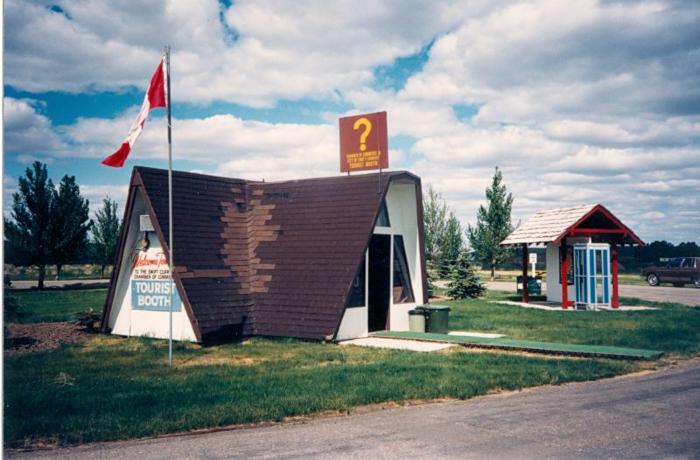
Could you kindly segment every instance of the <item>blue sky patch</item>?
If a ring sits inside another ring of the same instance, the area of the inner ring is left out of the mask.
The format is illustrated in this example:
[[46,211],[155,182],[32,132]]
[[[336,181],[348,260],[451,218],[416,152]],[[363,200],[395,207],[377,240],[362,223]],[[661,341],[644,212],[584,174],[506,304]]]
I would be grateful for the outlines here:
[[476,105],[462,104],[456,104],[452,106],[453,111],[457,117],[461,121],[467,121],[472,119],[480,110],[480,106]]
[[428,59],[430,50],[434,42],[432,41],[415,54],[397,58],[392,64],[376,67],[374,71],[375,85],[376,89],[389,89],[398,90],[404,87],[407,80],[413,75],[421,71]]

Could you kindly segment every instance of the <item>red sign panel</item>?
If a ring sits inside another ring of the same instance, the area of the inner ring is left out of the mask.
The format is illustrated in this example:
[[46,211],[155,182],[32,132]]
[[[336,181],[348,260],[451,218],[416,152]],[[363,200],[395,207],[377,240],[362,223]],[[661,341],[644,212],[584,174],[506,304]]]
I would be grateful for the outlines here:
[[387,117],[386,112],[373,113],[339,118],[340,138],[340,171],[345,172],[389,168],[388,152]]

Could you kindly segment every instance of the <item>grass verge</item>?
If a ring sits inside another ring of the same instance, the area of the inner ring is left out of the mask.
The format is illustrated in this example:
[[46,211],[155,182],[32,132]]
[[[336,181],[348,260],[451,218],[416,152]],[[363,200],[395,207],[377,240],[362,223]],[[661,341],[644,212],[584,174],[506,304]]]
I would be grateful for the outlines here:
[[178,344],[175,351],[176,369],[167,368],[167,343],[157,340],[97,336],[86,342],[50,352],[5,358],[5,443],[15,447],[77,443],[132,438],[235,424],[282,420],[286,417],[305,415],[326,411],[348,411],[354,406],[384,402],[447,397],[464,399],[499,389],[509,390],[544,384],[553,384],[612,376],[638,369],[635,364],[603,360],[551,359],[493,353],[470,353],[460,349],[434,354],[359,348],[289,340],[253,339],[247,343],[205,348],[189,344]]
[[30,323],[64,321],[72,321],[77,313],[91,308],[99,312],[103,309],[108,289],[101,289],[69,290],[47,290],[43,291],[33,290],[4,290],[4,296],[10,295],[16,298],[19,305],[17,322],[24,323]]

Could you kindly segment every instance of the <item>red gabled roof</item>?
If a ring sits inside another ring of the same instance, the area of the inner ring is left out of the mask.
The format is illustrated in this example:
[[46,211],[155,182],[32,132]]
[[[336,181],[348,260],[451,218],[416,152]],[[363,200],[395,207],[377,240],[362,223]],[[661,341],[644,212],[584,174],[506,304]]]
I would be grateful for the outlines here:
[[566,237],[580,235],[592,236],[619,244],[635,244],[644,245],[643,241],[630,229],[601,204],[587,204],[573,207],[540,211],[517,228],[503,241],[500,245],[536,244],[557,243]]
[[[557,243],[567,236],[586,235],[593,235],[597,236],[610,235],[617,236],[621,243],[629,243],[644,246],[645,244],[637,235],[601,204],[596,204],[593,208],[579,219],[554,241]],[[596,216],[602,216],[602,220],[600,219],[596,220]]]

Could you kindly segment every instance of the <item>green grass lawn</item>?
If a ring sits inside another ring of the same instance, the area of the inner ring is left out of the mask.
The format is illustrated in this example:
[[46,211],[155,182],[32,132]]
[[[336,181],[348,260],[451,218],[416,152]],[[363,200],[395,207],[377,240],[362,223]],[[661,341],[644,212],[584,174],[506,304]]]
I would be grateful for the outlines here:
[[[5,357],[5,441],[7,446],[27,446],[46,443],[65,444],[130,438],[234,424],[282,420],[286,417],[329,411],[346,412],[354,406],[392,401],[423,400],[446,397],[464,399],[494,391],[600,378],[635,371],[651,364],[601,359],[580,359],[475,351],[457,347],[441,352],[428,354],[405,351],[368,349],[286,339],[256,338],[244,343],[208,347],[178,343],[175,347],[175,369],[167,368],[167,341],[96,335],[84,342],[45,352]],[[485,299],[451,302],[451,329],[500,332],[514,338],[570,343],[599,344],[663,350],[672,357],[689,357],[700,352],[700,310],[666,303],[659,310],[634,312],[549,312],[488,303],[488,299],[507,298],[508,294],[496,293]],[[63,292],[87,297],[86,304],[104,296],[104,290]],[[50,304],[40,308],[45,316]],[[55,296],[43,299],[54,302]]]
[[102,311],[106,299],[107,289],[68,290],[4,290],[4,296],[10,295],[15,297],[19,303],[18,316],[18,323],[29,323],[63,321],[70,321],[74,319],[75,313],[92,308],[96,311]]
[[87,342],[55,351],[5,358],[5,443],[10,446],[27,446],[39,443],[75,443],[130,438],[233,424],[281,420],[286,417],[311,414],[323,411],[347,411],[354,406],[383,402],[447,397],[468,398],[499,389],[514,389],[543,384],[552,384],[610,376],[637,369],[636,364],[621,361],[552,359],[493,353],[475,353],[457,349],[444,353],[428,354],[404,351],[370,349],[288,340],[254,339],[244,344],[233,344],[207,348],[178,344],[175,349],[176,369],[167,368],[167,342],[156,340],[96,336]]
[[622,299],[623,304],[658,306],[660,310],[634,311],[547,311],[490,303],[486,300],[520,300],[511,293],[488,292],[486,299],[446,302],[453,307],[450,317],[450,329],[500,333],[514,339],[522,339],[593,345],[603,345],[660,350],[667,353],[688,356],[700,353],[700,309],[669,303],[658,303],[629,299]]

